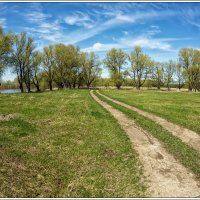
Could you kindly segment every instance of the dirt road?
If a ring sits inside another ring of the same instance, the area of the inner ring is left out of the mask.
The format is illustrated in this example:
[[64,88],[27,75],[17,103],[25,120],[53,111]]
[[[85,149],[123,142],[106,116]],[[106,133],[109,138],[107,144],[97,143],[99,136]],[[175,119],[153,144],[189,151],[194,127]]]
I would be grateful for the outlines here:
[[149,113],[134,107],[118,101],[104,95],[97,91],[99,95],[100,95],[117,104],[123,106],[140,114],[152,120],[170,132],[174,135],[181,139],[181,140],[189,145],[195,149],[199,152],[200,152],[200,135],[199,135],[193,131],[190,130],[179,126],[162,118],[151,113]]
[[113,107],[102,101],[91,91],[91,96],[101,105],[108,111],[109,111],[118,122],[129,137],[133,145],[133,148],[135,148],[144,167],[144,172],[149,181],[149,192],[151,197],[196,197],[200,195],[200,187],[195,179],[194,175],[188,170],[176,161],[175,158],[166,151],[161,143],[157,139],[152,137],[151,135],[137,127],[133,120],[129,118],[121,112],[113,108]]

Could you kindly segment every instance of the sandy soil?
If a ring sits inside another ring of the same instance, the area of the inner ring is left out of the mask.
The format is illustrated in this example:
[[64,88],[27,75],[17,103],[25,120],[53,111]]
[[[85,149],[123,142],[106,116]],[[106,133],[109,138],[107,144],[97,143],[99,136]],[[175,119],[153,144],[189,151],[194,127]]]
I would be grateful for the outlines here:
[[115,109],[106,103],[102,101],[96,96],[95,96],[91,90],[91,96],[101,105],[113,115],[126,133],[129,137],[134,147],[138,153],[141,161],[143,163],[145,175],[149,181],[149,192],[151,197],[196,197],[200,195],[200,186],[196,180],[194,175],[188,170],[176,161],[172,155],[168,154],[161,143],[155,138],[154,138],[149,134],[141,129],[142,128],[137,127],[133,120],[129,118],[121,112]]
[[170,132],[174,135],[181,139],[181,140],[189,145],[195,149],[200,152],[200,135],[199,135],[195,132],[185,128],[179,126],[162,118],[151,113],[149,113],[134,107],[118,101],[110,98],[102,94],[98,91],[98,95],[99,94],[117,104],[125,107],[131,110],[135,111],[144,116],[152,120]]
[[6,114],[0,114],[0,121],[8,121],[15,118],[16,116],[14,114],[10,114],[4,115]]

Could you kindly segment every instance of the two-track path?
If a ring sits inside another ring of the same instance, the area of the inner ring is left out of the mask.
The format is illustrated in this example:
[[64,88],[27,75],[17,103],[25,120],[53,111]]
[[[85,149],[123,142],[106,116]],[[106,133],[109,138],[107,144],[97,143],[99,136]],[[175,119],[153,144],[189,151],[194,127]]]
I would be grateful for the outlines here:
[[138,152],[139,158],[143,164],[144,168],[144,172],[149,181],[149,188],[148,193],[153,197],[196,197],[200,195],[200,187],[198,181],[195,180],[195,176],[188,170],[176,161],[174,157],[168,153],[160,142],[149,134],[141,129],[142,128],[137,127],[133,120],[129,118],[124,114],[101,100],[91,91],[91,96],[101,105],[108,111],[109,111],[118,122],[129,137],[134,149]]
[[174,135],[179,138],[184,142],[186,143],[195,149],[199,152],[200,152],[200,135],[190,130],[179,126],[162,118],[151,113],[146,112],[135,107],[131,106],[119,101],[113,99],[109,97],[104,95],[98,91],[97,91],[99,95],[100,95],[109,100],[117,104],[127,108],[136,112],[152,120],[156,123],[160,125]]

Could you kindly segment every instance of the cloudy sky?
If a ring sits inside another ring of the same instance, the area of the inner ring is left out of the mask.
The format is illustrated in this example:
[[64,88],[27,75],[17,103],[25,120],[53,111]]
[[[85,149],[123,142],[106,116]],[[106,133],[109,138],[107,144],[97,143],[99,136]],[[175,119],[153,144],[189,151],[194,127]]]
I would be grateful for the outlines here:
[[[98,54],[100,58],[104,58],[105,52],[114,47],[122,49],[127,52],[131,51],[135,45],[139,45],[143,48],[144,52],[149,54],[154,59],[160,61],[165,61],[169,59],[177,59],[178,51],[183,47],[187,47],[200,48],[200,3],[66,3],[0,3],[0,23],[6,31],[10,31],[14,33],[18,33],[25,31],[34,38],[38,50],[42,50],[43,47],[49,44],[61,43],[78,45],[84,51],[94,51]],[[3,78],[5,80],[13,79],[15,76],[7,70]],[[103,76],[107,77],[107,71],[104,69]]]

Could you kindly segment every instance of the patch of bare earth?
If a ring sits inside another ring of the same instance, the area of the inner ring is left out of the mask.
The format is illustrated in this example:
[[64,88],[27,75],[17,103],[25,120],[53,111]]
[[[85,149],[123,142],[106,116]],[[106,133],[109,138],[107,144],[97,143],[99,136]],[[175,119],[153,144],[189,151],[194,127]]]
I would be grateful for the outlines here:
[[195,176],[188,170],[175,160],[173,156],[167,153],[167,152],[161,143],[156,139],[151,136],[151,135],[137,127],[133,120],[129,118],[121,112],[115,109],[111,106],[101,100],[91,92],[91,96],[101,105],[107,110],[116,118],[118,122],[129,137],[134,147],[138,153],[141,161],[143,163],[145,176],[149,179],[149,190],[150,196],[155,197],[196,197],[200,195],[200,187],[195,179]]
[[167,130],[177,137],[181,139],[181,140],[189,145],[195,149],[200,152],[200,135],[199,135],[195,132],[185,128],[179,126],[162,118],[151,113],[146,112],[137,108],[126,104],[110,98],[98,92],[98,94],[111,101],[119,105],[123,106],[140,114],[152,120],[156,123],[160,125]]
[[13,119],[17,116],[14,114],[6,114],[8,115],[4,114],[0,114],[0,121],[8,121]]

